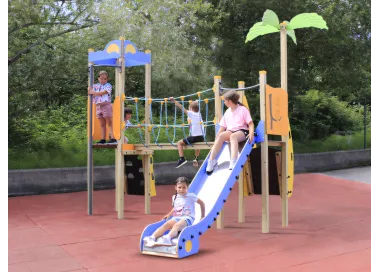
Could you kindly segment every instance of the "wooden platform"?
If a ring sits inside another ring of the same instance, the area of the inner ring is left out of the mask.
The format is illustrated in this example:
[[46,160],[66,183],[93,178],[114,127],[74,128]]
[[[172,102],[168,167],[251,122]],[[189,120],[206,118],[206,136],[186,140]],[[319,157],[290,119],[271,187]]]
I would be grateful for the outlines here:
[[[146,145],[147,147],[141,144],[136,144],[134,145],[136,150],[145,150],[149,149],[154,150],[178,150],[176,143],[175,142],[174,146],[169,143],[165,143],[161,144],[158,144],[161,146],[159,146],[156,144],[152,144]],[[184,146],[184,149],[211,149],[214,143],[215,142],[208,142],[208,144],[201,142],[203,143],[196,143],[191,146],[188,145]]]

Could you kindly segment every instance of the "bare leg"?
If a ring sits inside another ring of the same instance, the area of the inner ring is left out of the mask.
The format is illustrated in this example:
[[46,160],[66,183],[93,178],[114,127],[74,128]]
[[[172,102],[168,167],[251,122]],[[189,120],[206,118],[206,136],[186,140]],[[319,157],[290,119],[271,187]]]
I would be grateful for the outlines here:
[[177,222],[174,220],[170,220],[168,221],[156,230],[156,231],[151,235],[155,238],[161,237],[166,231],[172,229],[173,227]]
[[213,160],[215,159],[217,155],[220,150],[220,149],[225,141],[229,141],[230,139],[230,135],[233,133],[229,131],[225,131],[218,135],[218,136],[214,143],[214,144],[211,151],[210,159]]
[[184,157],[184,152],[183,147],[184,143],[183,140],[181,140],[177,142],[177,146],[179,155],[180,157]]
[[181,219],[180,221],[176,222],[176,223],[172,228],[170,232],[168,234],[169,237],[172,238],[176,237],[177,236],[179,231],[183,230],[187,225],[186,221],[184,220],[186,219]]
[[196,149],[195,152],[195,157],[199,157],[200,151],[200,149]]
[[110,118],[106,118],[108,129],[109,127],[109,132],[111,136],[111,139],[114,139],[113,130],[112,117],[108,117]]
[[102,117],[100,118],[98,118],[101,128],[101,135],[102,139],[106,139],[106,119]]
[[234,133],[230,136],[231,152],[231,159],[237,159],[238,155],[238,143],[242,141],[246,138],[243,132],[241,131],[239,131]]

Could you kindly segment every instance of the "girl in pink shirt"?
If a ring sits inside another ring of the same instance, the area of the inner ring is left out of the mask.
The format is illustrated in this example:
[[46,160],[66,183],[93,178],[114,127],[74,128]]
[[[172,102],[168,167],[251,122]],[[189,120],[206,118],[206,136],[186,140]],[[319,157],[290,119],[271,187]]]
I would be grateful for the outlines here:
[[217,161],[215,159],[225,141],[229,141],[231,145],[231,159],[229,169],[232,170],[236,163],[238,155],[238,143],[244,141],[248,137],[251,144],[254,137],[254,125],[249,110],[239,102],[239,94],[235,91],[229,91],[224,94],[224,103],[228,108],[226,111],[219,124],[220,128],[216,137],[206,169],[207,174],[211,174],[217,165]]

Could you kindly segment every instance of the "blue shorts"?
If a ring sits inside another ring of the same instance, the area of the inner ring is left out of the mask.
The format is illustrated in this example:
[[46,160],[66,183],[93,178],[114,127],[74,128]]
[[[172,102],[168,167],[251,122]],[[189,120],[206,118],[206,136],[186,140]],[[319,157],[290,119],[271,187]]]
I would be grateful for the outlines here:
[[184,219],[186,221],[187,225],[187,226],[191,226],[194,222],[195,219],[193,217],[187,216],[173,216],[175,217],[171,217],[170,219],[175,221],[178,222],[182,219]]

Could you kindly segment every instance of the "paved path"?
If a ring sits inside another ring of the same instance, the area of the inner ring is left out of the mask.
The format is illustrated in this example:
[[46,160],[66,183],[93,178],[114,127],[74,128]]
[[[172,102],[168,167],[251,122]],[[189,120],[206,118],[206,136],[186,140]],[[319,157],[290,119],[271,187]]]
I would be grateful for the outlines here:
[[327,175],[347,180],[357,181],[371,184],[371,166],[367,166],[365,167],[359,167],[347,169],[338,170],[323,172],[321,174]]
[[225,229],[217,230],[213,227],[201,237],[199,254],[181,260],[143,255],[139,252],[139,241],[141,233],[147,224],[158,221],[171,207],[171,196],[173,192],[173,186],[157,186],[158,196],[152,199],[152,215],[144,215],[144,197],[126,195],[125,200],[125,220],[118,220],[114,208],[115,191],[111,190],[94,191],[94,216],[87,216],[87,193],[83,192],[52,195],[29,196],[8,198],[8,267],[10,272],[57,272],[61,271],[84,272],[146,272],[191,271],[204,272],[211,271],[303,272],[337,271],[352,272],[369,272],[371,267],[371,185],[363,183],[343,180],[319,174],[297,174],[295,178],[294,194],[289,200],[289,227],[281,228],[281,204],[279,196],[270,196],[270,234],[261,234],[261,197],[256,195],[246,198],[246,223],[237,223],[238,191],[235,185],[225,205]]

